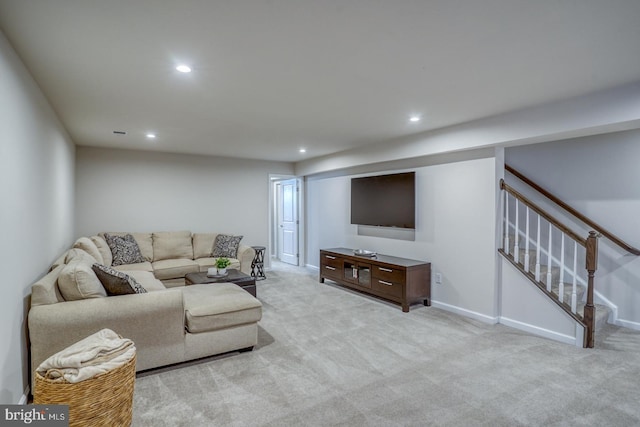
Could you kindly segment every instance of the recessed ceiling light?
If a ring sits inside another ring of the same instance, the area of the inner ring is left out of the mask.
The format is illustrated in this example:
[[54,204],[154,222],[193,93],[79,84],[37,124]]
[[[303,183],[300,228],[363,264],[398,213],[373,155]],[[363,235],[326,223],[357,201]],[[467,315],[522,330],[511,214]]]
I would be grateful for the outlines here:
[[187,65],[183,64],[176,66],[176,70],[183,73],[189,73],[193,70]]
[[304,148],[300,148],[299,151],[301,153],[306,153],[306,149]]
[[147,133],[146,136],[148,139],[154,139],[156,138],[156,134],[154,133]]
[[412,115],[409,119],[410,122],[418,122],[422,119],[418,116],[414,115],[413,117]]

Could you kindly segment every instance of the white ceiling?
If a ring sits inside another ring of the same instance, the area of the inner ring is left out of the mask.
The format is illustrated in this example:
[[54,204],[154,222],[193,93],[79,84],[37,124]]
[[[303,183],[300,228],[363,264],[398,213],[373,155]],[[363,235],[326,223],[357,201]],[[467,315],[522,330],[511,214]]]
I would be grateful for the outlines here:
[[[640,80],[640,0],[329,0],[0,0],[0,26],[53,106],[75,142],[80,145],[191,153],[294,162],[471,120],[597,91]],[[194,71],[187,76],[173,69],[180,61],[190,64]],[[149,130],[158,133],[158,139],[149,142],[144,136]],[[410,114],[421,114],[421,123],[408,123]],[[114,130],[128,131],[126,136],[113,135]],[[306,154],[297,153],[300,146],[308,149]]]

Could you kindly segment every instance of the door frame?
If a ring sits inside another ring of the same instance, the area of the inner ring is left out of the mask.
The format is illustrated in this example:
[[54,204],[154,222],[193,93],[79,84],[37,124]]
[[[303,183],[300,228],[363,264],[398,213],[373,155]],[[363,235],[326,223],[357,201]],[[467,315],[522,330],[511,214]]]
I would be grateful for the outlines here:
[[277,211],[278,207],[276,186],[278,182],[292,179],[296,179],[298,190],[297,198],[298,224],[298,228],[297,232],[298,238],[298,266],[306,266],[305,245],[305,230],[304,199],[305,195],[303,178],[295,175],[275,174],[269,174],[268,180],[269,202],[269,231],[268,235],[269,239],[267,251],[268,256],[265,259],[265,269],[271,269],[271,259],[277,259],[278,253],[278,236]]

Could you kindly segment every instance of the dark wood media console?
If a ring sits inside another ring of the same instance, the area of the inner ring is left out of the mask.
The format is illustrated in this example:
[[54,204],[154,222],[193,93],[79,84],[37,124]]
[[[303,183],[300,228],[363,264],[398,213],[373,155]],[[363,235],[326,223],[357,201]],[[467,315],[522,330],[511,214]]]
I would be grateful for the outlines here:
[[401,304],[403,312],[408,312],[411,303],[421,302],[426,306],[431,306],[430,292],[431,288],[431,264],[426,262],[378,254],[376,257],[356,256],[352,249],[342,248],[320,249],[320,275],[319,279],[321,283],[328,279],[350,288]]

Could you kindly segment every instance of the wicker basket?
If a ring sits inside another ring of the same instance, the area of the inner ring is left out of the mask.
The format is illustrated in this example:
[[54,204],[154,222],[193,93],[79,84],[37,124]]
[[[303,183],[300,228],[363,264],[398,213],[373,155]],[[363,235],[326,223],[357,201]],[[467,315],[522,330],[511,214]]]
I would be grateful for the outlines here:
[[136,359],[135,354],[132,359],[124,365],[113,370],[96,376],[90,379],[76,383],[57,382],[44,378],[41,374],[35,373],[34,404],[64,404],[69,405],[69,425],[81,427],[90,426],[130,426],[132,421],[132,412]]

